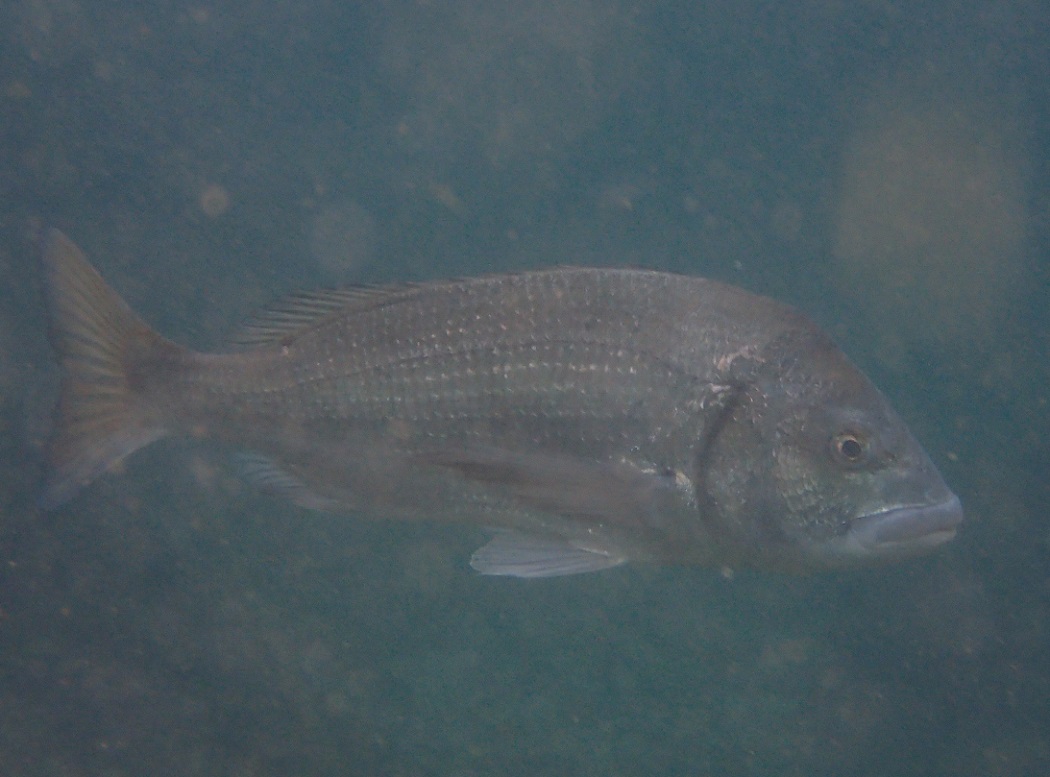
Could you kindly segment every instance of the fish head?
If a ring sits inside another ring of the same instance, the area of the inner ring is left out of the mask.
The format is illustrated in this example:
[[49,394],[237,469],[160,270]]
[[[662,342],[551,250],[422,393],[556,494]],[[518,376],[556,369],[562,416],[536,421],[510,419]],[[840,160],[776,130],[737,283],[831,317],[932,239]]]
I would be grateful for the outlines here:
[[786,356],[764,359],[697,457],[700,510],[712,532],[742,555],[766,565],[806,569],[858,566],[920,555],[952,539],[962,519],[962,508],[931,460],[880,392],[824,335],[818,335]]

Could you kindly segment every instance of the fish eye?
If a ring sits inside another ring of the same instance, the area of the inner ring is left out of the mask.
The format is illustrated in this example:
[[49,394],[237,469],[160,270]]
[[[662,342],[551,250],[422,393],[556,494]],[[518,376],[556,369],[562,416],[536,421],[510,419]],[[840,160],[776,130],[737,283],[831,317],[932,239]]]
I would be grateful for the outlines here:
[[832,441],[832,450],[837,458],[848,463],[856,463],[863,458],[867,445],[863,436],[853,431],[848,431],[836,435]]

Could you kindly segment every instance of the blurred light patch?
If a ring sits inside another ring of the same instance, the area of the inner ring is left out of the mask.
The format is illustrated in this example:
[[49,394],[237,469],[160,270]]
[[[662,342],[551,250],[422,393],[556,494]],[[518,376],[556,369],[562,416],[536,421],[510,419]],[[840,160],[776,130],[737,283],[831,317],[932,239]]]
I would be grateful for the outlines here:
[[555,154],[597,124],[606,109],[622,93],[637,68],[638,47],[630,45],[634,36],[631,7],[603,0],[552,2],[536,0],[497,4],[467,0],[457,0],[444,4],[406,4],[404,13],[385,16],[382,49],[383,75],[397,92],[403,93],[407,110],[396,132],[403,147],[430,159],[438,167],[454,168],[478,157],[497,169],[523,164],[528,168]]
[[323,205],[308,224],[308,236],[312,255],[325,281],[331,283],[347,282],[356,278],[361,268],[372,262],[377,238],[377,228],[375,218],[354,200],[337,200]]
[[222,186],[217,184],[212,183],[204,186],[200,192],[198,202],[200,208],[204,214],[210,218],[216,218],[226,213],[231,204],[229,192]]
[[845,152],[833,239],[834,273],[842,292],[895,347],[969,342],[989,335],[1017,297],[1025,271],[1026,211],[1022,161],[1015,139],[1020,133],[1003,118],[966,102],[945,99],[932,87],[919,94],[885,93],[870,104]]

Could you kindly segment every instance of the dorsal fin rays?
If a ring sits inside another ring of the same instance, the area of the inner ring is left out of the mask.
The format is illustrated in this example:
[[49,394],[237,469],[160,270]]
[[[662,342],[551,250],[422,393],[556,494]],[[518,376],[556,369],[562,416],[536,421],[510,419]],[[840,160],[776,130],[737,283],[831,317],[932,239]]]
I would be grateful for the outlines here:
[[357,286],[345,288],[292,294],[282,298],[250,317],[230,340],[234,346],[249,347],[274,344],[317,325],[329,317],[349,311],[361,311],[381,306],[405,297],[418,288],[419,284],[401,284],[385,286]]
[[[230,340],[231,345],[242,348],[279,344],[337,314],[366,311],[409,299],[418,291],[438,285],[451,286],[465,282],[475,283],[484,278],[503,279],[514,276],[525,276],[544,271],[523,271],[515,273],[483,275],[472,278],[453,278],[440,281],[425,281],[372,285],[364,284],[335,289],[292,294],[281,298],[249,317]],[[550,269],[579,269],[567,267],[556,267]]]

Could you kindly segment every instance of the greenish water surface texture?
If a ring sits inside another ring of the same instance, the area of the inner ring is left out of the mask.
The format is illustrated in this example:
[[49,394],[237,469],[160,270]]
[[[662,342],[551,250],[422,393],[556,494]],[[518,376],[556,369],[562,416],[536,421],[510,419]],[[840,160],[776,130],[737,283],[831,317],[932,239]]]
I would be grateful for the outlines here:
[[[6,777],[256,776],[819,775],[1024,777],[1050,773],[1050,20],[1046,3],[628,2],[624,0],[124,3],[113,0],[10,0],[0,7],[0,767]],[[38,235],[50,225],[69,233],[133,307],[168,336],[199,349],[220,349],[244,317],[287,292],[348,284],[418,280],[566,264],[645,267],[714,277],[799,306],[820,323],[888,396],[963,502],[967,518],[955,541],[920,559],[874,569],[796,577],[758,571],[631,565],[591,575],[528,581],[477,576],[467,564],[483,530],[310,513],[245,485],[223,452],[182,439],[148,447],[54,513],[35,509],[59,373],[50,349],[38,265]]]

